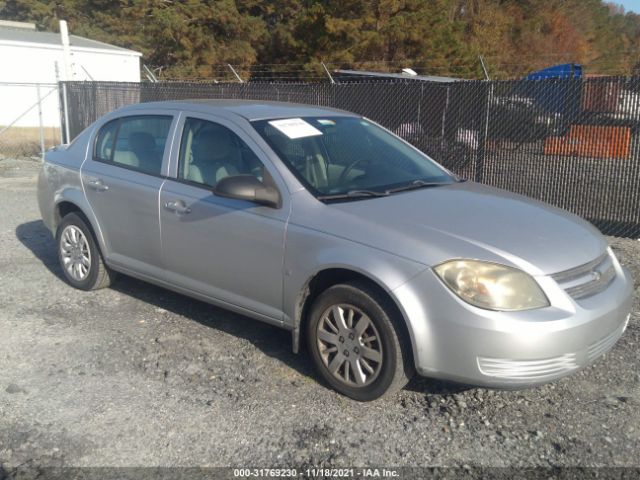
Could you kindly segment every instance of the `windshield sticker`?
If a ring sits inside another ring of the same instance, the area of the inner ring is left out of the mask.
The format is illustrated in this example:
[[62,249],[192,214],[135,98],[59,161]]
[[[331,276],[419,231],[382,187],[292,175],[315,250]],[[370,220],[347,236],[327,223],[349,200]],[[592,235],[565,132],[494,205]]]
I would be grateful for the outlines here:
[[328,119],[317,119],[318,123],[325,126],[335,126],[336,124],[336,122],[332,120]]
[[300,118],[291,118],[289,119],[285,119],[270,121],[268,123],[283,133],[291,139],[295,139],[313,136],[322,135],[322,132]]

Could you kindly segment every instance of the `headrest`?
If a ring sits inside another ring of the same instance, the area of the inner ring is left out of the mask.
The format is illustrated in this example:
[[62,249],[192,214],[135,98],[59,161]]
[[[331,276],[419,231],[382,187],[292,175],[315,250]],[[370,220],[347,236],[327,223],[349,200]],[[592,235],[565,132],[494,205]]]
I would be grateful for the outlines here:
[[194,161],[209,160],[217,160],[227,158],[234,147],[234,143],[228,130],[223,127],[211,126],[207,126],[197,133],[193,140],[192,149]]
[[129,143],[131,150],[136,151],[140,151],[155,150],[156,147],[154,137],[150,133],[146,132],[132,132],[129,136]]

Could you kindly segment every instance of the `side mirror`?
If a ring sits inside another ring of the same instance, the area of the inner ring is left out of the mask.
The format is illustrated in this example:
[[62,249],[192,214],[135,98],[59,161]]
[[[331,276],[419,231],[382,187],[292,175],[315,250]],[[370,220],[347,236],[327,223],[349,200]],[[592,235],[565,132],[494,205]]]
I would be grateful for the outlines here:
[[275,208],[281,207],[281,198],[277,189],[266,185],[252,175],[243,174],[239,175],[229,176],[222,179],[217,183],[214,189],[215,194],[222,197],[244,200]]

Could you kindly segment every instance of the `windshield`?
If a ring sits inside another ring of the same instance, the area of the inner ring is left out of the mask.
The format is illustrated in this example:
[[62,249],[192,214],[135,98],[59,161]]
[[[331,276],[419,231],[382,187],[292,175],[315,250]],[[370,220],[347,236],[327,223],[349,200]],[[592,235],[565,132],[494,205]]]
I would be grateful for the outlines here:
[[403,190],[404,185],[410,188],[452,183],[457,180],[431,159],[373,123],[362,118],[337,116],[333,117],[311,117],[253,121],[252,125],[308,190],[321,199],[337,198],[343,196],[355,197],[372,196]]

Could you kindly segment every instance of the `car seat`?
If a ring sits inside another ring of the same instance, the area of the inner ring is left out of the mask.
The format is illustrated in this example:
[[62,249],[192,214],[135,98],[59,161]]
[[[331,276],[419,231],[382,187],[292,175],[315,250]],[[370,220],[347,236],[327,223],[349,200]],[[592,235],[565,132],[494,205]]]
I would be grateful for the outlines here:
[[309,139],[299,139],[296,141],[286,141],[283,135],[275,132],[269,137],[279,154],[287,158],[309,183],[315,188],[321,190],[327,188],[329,183],[327,171],[327,164],[325,159],[320,151],[316,142],[313,138]]
[[141,131],[133,132],[129,135],[129,146],[131,151],[137,156],[140,168],[145,171],[160,174],[161,170],[162,160],[156,148],[155,138],[150,133]]
[[113,163],[125,166],[135,168],[139,168],[140,164],[137,156],[134,152],[126,150],[121,150],[115,149],[113,156]]
[[223,127],[207,126],[198,132],[195,136],[192,143],[192,161],[186,172],[186,178],[191,181],[212,186],[225,177],[239,174],[239,166],[242,160],[240,152],[228,130]]

